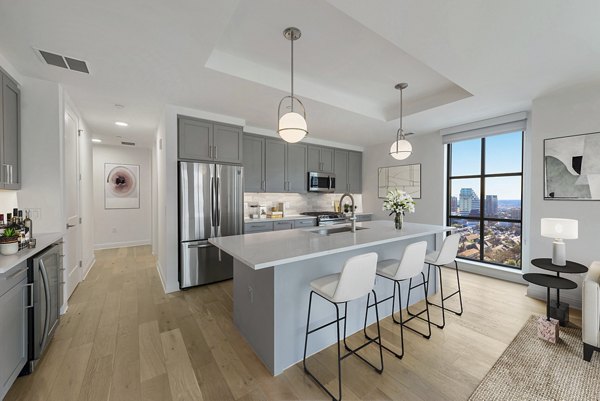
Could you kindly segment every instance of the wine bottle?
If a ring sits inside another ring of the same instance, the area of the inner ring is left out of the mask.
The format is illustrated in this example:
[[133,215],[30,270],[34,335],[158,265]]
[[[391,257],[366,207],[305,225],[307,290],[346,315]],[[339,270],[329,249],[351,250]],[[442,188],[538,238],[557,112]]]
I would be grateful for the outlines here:
[[26,212],[26,216],[23,222],[23,223],[25,230],[25,235],[27,240],[33,238],[32,224],[32,220],[30,218],[30,212],[28,209]]

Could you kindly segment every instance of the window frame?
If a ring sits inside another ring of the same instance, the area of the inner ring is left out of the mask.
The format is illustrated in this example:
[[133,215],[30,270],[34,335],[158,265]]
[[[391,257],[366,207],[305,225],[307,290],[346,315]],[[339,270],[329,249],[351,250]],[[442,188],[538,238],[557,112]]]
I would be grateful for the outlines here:
[[[524,156],[524,140],[525,130],[521,131],[521,167],[520,172],[486,174],[486,138],[503,134],[496,134],[486,137],[467,139],[469,140],[478,139],[481,141],[480,156],[480,174],[452,176],[452,142],[447,144],[446,189],[447,187],[446,206],[446,221],[448,226],[451,226],[451,219],[458,219],[474,221],[479,222],[479,239],[481,245],[485,227],[485,222],[498,222],[515,223],[520,224],[521,228],[520,241],[521,244],[520,255],[521,266],[516,266],[490,261],[484,259],[484,246],[480,246],[479,254],[479,258],[475,259],[457,256],[459,259],[503,267],[518,270],[522,270],[523,266],[523,204],[524,193],[523,180]],[[497,178],[500,177],[520,177],[521,201],[521,208],[520,219],[509,219],[503,218],[485,217],[485,182],[486,178]],[[479,179],[480,183],[480,189],[479,198],[480,206],[480,215],[477,217],[453,215],[451,211],[452,187],[452,180],[458,179]],[[515,133],[520,131],[505,132],[504,134]]]

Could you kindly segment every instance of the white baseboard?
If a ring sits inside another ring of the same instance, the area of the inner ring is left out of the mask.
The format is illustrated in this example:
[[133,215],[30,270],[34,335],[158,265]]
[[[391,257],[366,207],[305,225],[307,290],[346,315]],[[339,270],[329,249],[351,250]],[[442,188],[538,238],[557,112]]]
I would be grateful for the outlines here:
[[165,279],[162,274],[162,270],[161,265],[158,259],[157,259],[156,263],[156,267],[158,271],[162,286],[165,293],[171,293],[180,291],[180,289],[178,283],[175,283],[176,287],[172,288],[167,286],[165,280]]
[[[581,292],[575,295],[571,294],[567,294],[565,291],[561,291],[560,296],[561,303],[564,302],[568,303],[570,307],[575,309],[582,310],[582,305]],[[537,286],[529,286],[527,292],[527,296],[546,302],[547,296],[547,289]],[[556,296],[556,290],[551,288],[551,297],[554,301]]]
[[522,278],[522,271],[514,269],[482,263],[459,260],[458,263],[459,270],[503,280],[525,285],[528,283]]
[[82,281],[85,280],[88,274],[95,263],[96,259],[94,254],[92,254],[92,256],[83,264],[84,268],[84,272],[83,276]]
[[129,241],[109,243],[94,244],[94,249],[98,250],[103,249],[110,249],[128,247],[148,245],[152,244],[151,243],[150,239],[146,239],[148,240]]

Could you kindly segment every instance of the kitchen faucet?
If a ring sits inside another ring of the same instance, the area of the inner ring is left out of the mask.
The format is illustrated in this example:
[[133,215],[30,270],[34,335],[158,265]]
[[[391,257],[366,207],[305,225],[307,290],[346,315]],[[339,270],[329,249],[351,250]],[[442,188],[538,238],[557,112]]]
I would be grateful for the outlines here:
[[350,193],[344,193],[341,197],[339,203],[343,209],[343,202],[344,198],[348,196],[352,202],[351,207],[351,215],[350,219],[351,223],[351,230],[353,233],[356,232],[356,227],[355,206],[355,201],[353,197]]

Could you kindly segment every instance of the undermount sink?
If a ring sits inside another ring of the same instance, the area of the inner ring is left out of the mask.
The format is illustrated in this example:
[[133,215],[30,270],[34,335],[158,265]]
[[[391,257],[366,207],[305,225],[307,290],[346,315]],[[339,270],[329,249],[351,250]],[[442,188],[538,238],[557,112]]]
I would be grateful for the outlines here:
[[[316,230],[312,230],[310,231],[319,235],[323,235],[327,236],[333,234],[339,233],[350,232],[353,230],[350,226],[343,226],[341,227],[335,227],[327,228],[323,227]],[[356,227],[356,231],[367,229],[367,227]]]

